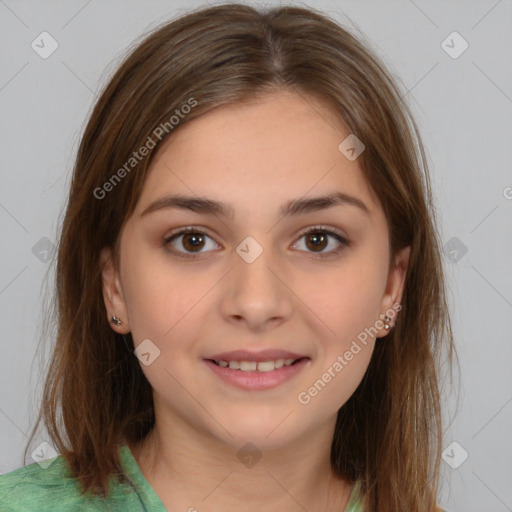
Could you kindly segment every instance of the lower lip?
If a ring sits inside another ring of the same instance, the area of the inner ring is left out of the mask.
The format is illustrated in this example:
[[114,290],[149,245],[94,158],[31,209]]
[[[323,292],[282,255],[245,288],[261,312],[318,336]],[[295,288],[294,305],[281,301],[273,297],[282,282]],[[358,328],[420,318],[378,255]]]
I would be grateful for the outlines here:
[[204,360],[208,367],[218,376],[223,380],[228,383],[239,388],[247,390],[265,390],[274,388],[289,380],[302,371],[311,359],[305,358],[292,365],[287,366],[267,372],[234,370],[227,367],[221,367],[217,365],[210,360]]

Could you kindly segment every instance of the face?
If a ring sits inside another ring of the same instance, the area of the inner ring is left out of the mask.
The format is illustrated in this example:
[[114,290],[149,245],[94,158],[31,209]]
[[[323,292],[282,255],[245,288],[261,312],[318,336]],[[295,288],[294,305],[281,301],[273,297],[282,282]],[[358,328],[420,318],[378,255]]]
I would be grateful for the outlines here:
[[[108,318],[114,314],[124,321],[122,326],[111,325],[118,333],[132,333],[143,371],[153,389],[157,421],[186,426],[235,448],[249,440],[261,448],[274,448],[335,425],[337,411],[355,391],[368,366],[375,343],[389,332],[380,320],[387,313],[393,325],[393,304],[400,301],[409,249],[402,251],[392,263],[390,259],[387,222],[377,196],[371,191],[357,160],[348,160],[337,147],[350,133],[327,107],[311,98],[282,90],[246,104],[218,108],[182,126],[160,150],[150,170],[134,214],[127,220],[120,235],[120,268],[115,269],[109,249],[102,251],[104,295]],[[339,197],[338,201],[310,201],[325,196]],[[180,202],[169,198],[182,195]]]

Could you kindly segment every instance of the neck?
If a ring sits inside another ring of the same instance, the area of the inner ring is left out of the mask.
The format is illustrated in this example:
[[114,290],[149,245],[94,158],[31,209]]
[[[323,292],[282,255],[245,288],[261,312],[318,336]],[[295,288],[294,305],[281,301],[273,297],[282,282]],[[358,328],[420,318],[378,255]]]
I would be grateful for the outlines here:
[[245,512],[267,511],[272,512],[286,510],[290,512],[344,510],[349,500],[353,485],[334,476],[330,467],[330,453],[333,425],[321,432],[310,433],[306,438],[296,440],[290,445],[262,452],[253,447],[235,449],[218,440],[189,428],[160,428],[157,421],[154,428],[144,441],[130,448],[143,474],[162,501],[168,512],[188,510],[204,510],[229,512],[240,511],[241,503]]

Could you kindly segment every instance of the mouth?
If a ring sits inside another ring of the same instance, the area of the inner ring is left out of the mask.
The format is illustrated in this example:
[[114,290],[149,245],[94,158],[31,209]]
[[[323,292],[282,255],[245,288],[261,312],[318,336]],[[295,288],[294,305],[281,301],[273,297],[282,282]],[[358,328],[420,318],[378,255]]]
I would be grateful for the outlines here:
[[310,359],[307,357],[300,357],[295,359],[293,358],[279,359],[263,361],[235,360],[225,360],[221,359],[217,360],[211,359],[206,359],[219,367],[246,372],[270,372],[285,367],[292,366],[304,360]]
[[275,388],[288,381],[305,369],[311,363],[311,358],[304,355],[278,350],[266,350],[258,353],[243,351],[233,351],[214,355],[203,360],[206,364],[221,381],[235,387],[247,390],[265,390]]

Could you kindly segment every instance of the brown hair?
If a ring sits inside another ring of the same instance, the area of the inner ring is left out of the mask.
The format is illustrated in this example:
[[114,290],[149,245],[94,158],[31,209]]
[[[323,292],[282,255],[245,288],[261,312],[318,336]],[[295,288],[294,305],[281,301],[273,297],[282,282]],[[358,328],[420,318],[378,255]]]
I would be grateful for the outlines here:
[[[37,426],[43,416],[48,432],[84,490],[106,496],[110,474],[123,477],[117,451],[120,443],[141,441],[154,426],[152,390],[135,356],[122,338],[109,327],[103,302],[99,256],[102,247],[116,248],[120,230],[135,208],[148,171],[161,141],[117,182],[112,177],[154,135],[156,127],[166,126],[164,141],[184,124],[216,107],[242,101],[282,87],[324,101],[367,147],[358,160],[371,187],[376,191],[389,223],[391,255],[410,244],[411,251],[402,302],[403,308],[394,329],[377,345],[363,381],[338,413],[331,453],[332,472],[349,481],[360,480],[364,510],[384,512],[434,512],[439,480],[442,436],[440,374],[443,347],[451,367],[454,348],[426,159],[419,132],[399,88],[371,51],[346,30],[313,9],[283,7],[260,11],[246,5],[230,4],[197,10],[161,26],[138,43],[111,78],[94,107],[79,146],[58,251],[56,275],[57,340],[47,374]],[[196,102],[175,128],[168,120],[191,100]],[[100,188],[109,189],[106,198],[98,198]]]

